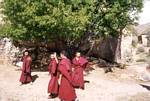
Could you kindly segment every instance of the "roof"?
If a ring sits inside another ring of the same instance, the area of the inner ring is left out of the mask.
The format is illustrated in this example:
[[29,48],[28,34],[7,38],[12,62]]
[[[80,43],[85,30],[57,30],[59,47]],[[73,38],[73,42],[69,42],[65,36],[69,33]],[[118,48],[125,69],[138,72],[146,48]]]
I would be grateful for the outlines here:
[[135,29],[137,33],[137,35],[148,34],[150,34],[150,33],[147,32],[150,32],[150,23],[145,23],[147,24],[143,24],[141,25],[135,26]]

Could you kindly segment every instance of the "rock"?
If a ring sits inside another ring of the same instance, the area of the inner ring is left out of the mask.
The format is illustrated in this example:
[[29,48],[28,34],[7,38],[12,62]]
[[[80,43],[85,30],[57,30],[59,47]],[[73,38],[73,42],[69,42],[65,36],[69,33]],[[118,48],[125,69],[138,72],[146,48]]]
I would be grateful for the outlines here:
[[150,81],[150,72],[148,71],[144,71],[146,72],[141,73],[139,79],[143,81]]
[[135,54],[135,49],[137,42],[137,37],[131,34],[133,33],[126,31],[122,32],[127,34],[124,34],[120,37],[115,37],[109,36],[105,38],[101,38],[103,37],[97,39],[93,38],[94,36],[95,35],[91,33],[87,33],[86,37],[83,38],[82,40],[83,40],[80,45],[80,50],[86,53],[87,51],[87,55],[103,59],[109,62],[115,62],[119,63],[122,62],[120,63],[127,62],[132,62],[134,58],[133,58]]

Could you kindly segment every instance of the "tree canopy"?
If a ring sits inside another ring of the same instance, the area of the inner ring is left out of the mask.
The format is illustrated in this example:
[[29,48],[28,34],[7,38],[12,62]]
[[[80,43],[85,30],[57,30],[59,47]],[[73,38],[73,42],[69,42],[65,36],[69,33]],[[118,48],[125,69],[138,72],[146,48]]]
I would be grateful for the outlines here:
[[84,36],[85,31],[90,31],[94,32],[96,36],[105,36],[110,35],[114,36],[119,35],[121,30],[127,26],[127,25],[134,24],[138,17],[138,14],[141,10],[143,6],[143,0],[4,0],[1,6],[3,12],[1,12],[5,15],[5,19],[6,24],[2,27],[1,28],[3,35],[6,35],[13,38],[17,40],[28,40],[47,41],[56,40],[54,39],[69,41],[73,41],[80,38],[83,34]]
[[57,38],[64,38],[68,40],[69,39],[78,38],[85,30],[86,26],[88,22],[89,16],[87,12],[87,3],[83,4],[81,1],[77,0],[28,0],[21,0],[23,1],[17,0],[4,0],[2,7],[4,10],[4,15],[6,15],[6,20],[10,22],[7,23],[11,24],[11,27],[9,31],[9,36],[10,36],[16,39],[21,39],[26,40],[30,39],[37,40],[45,40]]
[[120,33],[126,26],[135,24],[136,22],[137,24],[138,17],[138,13],[142,11],[141,10],[143,6],[143,0],[97,0],[97,1],[94,6],[94,10],[92,20],[92,24],[91,24],[93,28],[96,35],[101,36],[105,36],[109,35],[116,36],[120,35],[122,33]]

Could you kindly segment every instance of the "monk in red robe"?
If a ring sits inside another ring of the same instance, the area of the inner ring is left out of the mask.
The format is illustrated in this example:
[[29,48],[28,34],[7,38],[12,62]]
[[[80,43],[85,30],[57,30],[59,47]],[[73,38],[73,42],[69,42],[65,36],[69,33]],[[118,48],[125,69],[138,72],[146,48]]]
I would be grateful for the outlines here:
[[86,59],[82,57],[81,56],[80,52],[76,52],[76,56],[75,57],[72,61],[74,70],[73,71],[72,77],[73,81],[74,88],[75,87],[79,88],[84,89],[84,80],[83,71],[85,68],[87,63],[88,63],[87,59]]
[[67,55],[65,51],[62,51],[60,55],[61,56],[61,60],[59,64],[58,68],[61,74],[61,78],[59,92],[59,97],[61,100],[62,101],[75,101],[76,97],[75,89],[73,88],[71,75],[72,71],[71,68],[71,64],[70,60],[66,57]]
[[23,63],[21,76],[20,79],[21,84],[24,84],[32,82],[31,71],[31,67],[32,59],[29,55],[29,53],[27,49],[24,53],[24,55],[22,59]]
[[50,94],[48,98],[49,98],[49,99],[54,97],[57,96],[58,92],[58,75],[57,68],[58,60],[56,56],[56,53],[52,53],[54,54],[51,54],[51,57],[50,62],[48,68],[48,70],[51,76],[51,78],[48,85],[48,93]]

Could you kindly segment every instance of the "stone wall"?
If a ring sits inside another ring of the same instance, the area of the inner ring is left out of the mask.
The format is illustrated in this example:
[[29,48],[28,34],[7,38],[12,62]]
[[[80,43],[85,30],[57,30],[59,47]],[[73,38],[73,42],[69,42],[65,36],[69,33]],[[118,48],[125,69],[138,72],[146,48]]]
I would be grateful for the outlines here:
[[0,41],[0,63],[3,64],[9,64],[14,62],[12,61],[15,61],[17,57],[16,58],[16,54],[20,53],[19,52],[19,48],[14,46],[11,39],[7,38],[1,38]]
[[35,70],[43,71],[47,70],[47,68],[49,61],[50,52],[48,48],[40,46],[38,48],[35,44],[35,46],[19,45],[14,45],[13,41],[11,39],[7,38],[1,38],[0,41],[0,64],[4,64],[6,65],[11,64],[15,65],[20,62],[21,59],[23,55],[24,50],[27,49],[29,50],[31,56],[33,61],[32,62],[32,69]]

